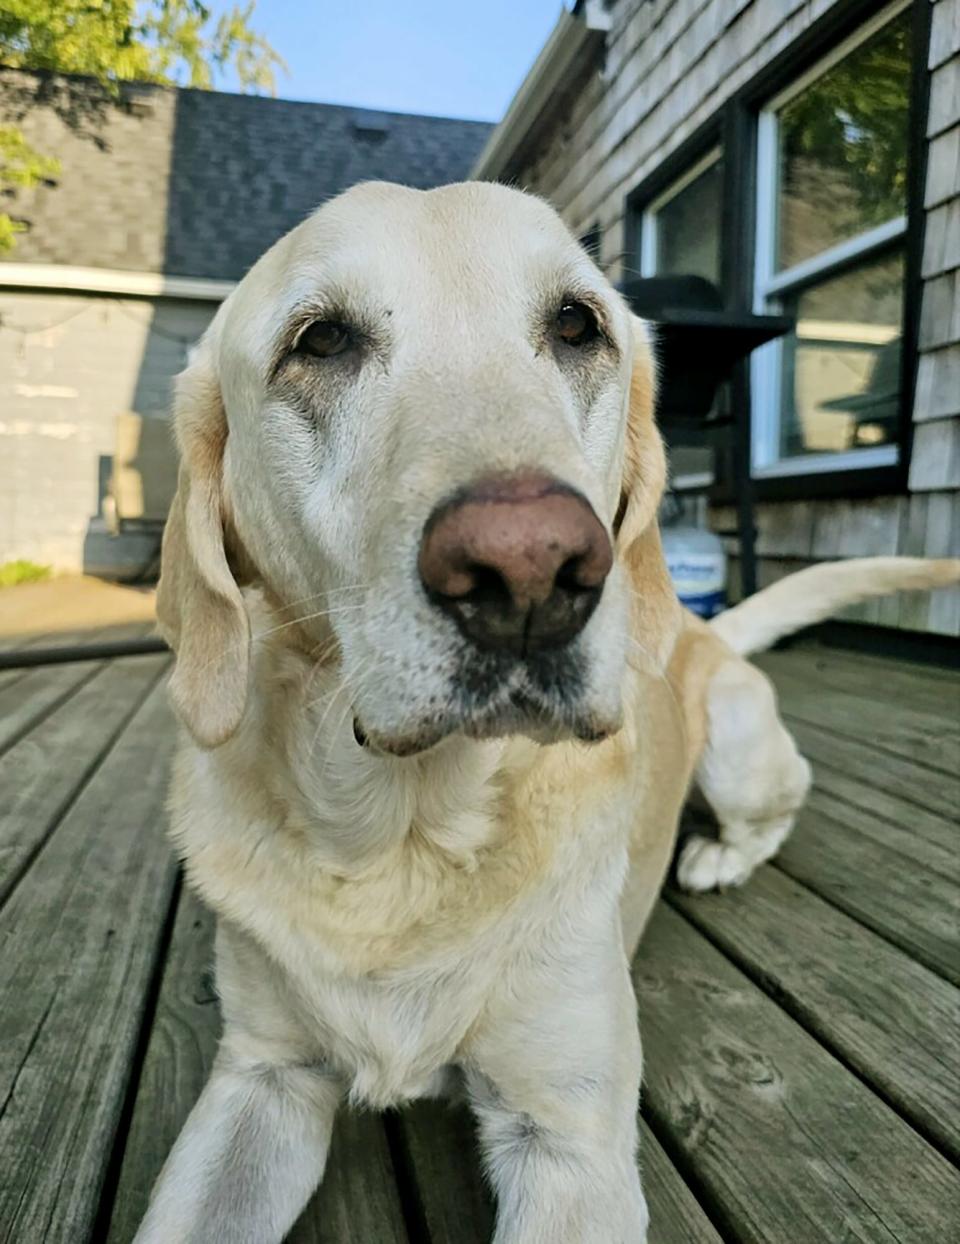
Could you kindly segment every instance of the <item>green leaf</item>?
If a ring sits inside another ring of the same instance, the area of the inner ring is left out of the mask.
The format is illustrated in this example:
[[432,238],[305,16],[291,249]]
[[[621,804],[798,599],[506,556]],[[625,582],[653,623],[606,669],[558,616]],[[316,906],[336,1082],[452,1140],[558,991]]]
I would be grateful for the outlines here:
[[[89,76],[116,95],[120,81],[142,81],[207,89],[232,69],[243,90],[275,92],[275,72],[286,71],[286,65],[264,37],[251,28],[256,3],[235,6],[218,18],[199,0],[5,0],[0,11],[0,63],[2,67]],[[32,148],[18,129],[3,126],[0,130],[0,189],[29,187],[58,175],[59,163]],[[6,213],[0,213],[0,253],[11,251],[22,227]]]

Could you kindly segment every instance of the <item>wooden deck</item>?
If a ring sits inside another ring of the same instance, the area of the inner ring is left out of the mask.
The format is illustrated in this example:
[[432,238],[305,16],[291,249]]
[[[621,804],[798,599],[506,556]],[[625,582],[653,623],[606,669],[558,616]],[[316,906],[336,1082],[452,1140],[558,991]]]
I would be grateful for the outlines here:
[[[960,767],[960,675],[806,644],[762,659],[779,684],[786,716],[816,770],[816,787],[799,827],[775,865],[763,868],[744,891],[698,899],[667,892],[635,966],[646,1058],[641,1144],[654,1244],[944,1243],[960,1222],[960,956],[958,950],[957,772]],[[0,1240],[18,1244],[130,1242],[158,1169],[204,1081],[218,1037],[217,1004],[210,971],[212,920],[180,883],[163,834],[163,804],[173,733],[163,687],[168,657],[140,656],[7,671],[0,675]],[[324,1185],[290,1238],[298,1244],[476,1244],[488,1240],[492,1221],[466,1114],[434,1103],[397,1114],[342,1116]]]

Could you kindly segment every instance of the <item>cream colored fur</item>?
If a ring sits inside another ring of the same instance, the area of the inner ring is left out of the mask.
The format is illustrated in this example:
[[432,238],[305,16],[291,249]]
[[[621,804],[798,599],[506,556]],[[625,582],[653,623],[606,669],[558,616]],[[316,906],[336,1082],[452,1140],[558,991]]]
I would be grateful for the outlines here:
[[750,655],[770,647],[780,638],[831,616],[850,604],[882,595],[911,590],[928,590],[955,584],[960,576],[960,561],[951,558],[933,559],[902,557],[873,557],[814,565],[789,576],[732,610],[718,616],[712,621],[712,630],[740,655]]
[[[223,306],[178,389],[177,425],[183,460],[180,490],[165,538],[159,617],[178,655],[171,695],[185,726],[171,787],[172,832],[192,883],[218,915],[217,972],[225,1029],[214,1071],[162,1173],[137,1240],[142,1244],[268,1244],[282,1239],[320,1178],[338,1102],[392,1106],[461,1080],[478,1118],[482,1152],[498,1201],[497,1244],[639,1244],[648,1221],[636,1163],[640,1044],[628,962],[668,867],[680,805],[695,770],[740,851],[762,821],[764,851],[803,797],[808,772],[779,724],[767,685],[709,628],[680,612],[663,563],[655,521],[665,462],[652,417],[653,376],[646,333],[544,203],[503,187],[473,184],[424,193],[371,184],[330,203],[266,254]],[[548,470],[583,493],[616,539],[616,563],[595,614],[570,649],[570,691],[534,687],[524,669],[505,667],[488,703],[468,701],[461,684],[470,646],[426,599],[415,574],[418,537],[433,506],[478,475],[520,467]],[[290,354],[298,323],[337,316],[361,324],[364,345],[347,360],[304,363]],[[551,315],[570,296],[589,301],[602,317],[607,340],[576,359],[550,343]],[[726,781],[727,749],[754,748],[748,768]],[[355,718],[371,743],[357,743]]]

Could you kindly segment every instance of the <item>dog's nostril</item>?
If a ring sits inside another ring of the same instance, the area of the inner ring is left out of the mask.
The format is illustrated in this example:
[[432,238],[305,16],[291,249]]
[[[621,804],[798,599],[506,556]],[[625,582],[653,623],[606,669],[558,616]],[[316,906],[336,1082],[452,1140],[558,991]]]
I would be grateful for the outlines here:
[[479,565],[471,567],[470,573],[474,584],[460,599],[472,605],[481,607],[488,603],[497,603],[510,600],[510,591],[502,575],[492,567]]
[[594,591],[599,590],[581,582],[582,556],[578,554],[567,559],[561,566],[555,578],[555,586],[568,592],[575,593]]

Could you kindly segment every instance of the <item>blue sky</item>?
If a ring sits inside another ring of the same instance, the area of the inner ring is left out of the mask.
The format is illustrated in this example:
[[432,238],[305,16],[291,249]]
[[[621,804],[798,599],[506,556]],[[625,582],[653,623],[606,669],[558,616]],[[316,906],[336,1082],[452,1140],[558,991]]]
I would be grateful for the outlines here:
[[[278,76],[277,93],[280,97],[385,109],[498,121],[549,34],[563,6],[562,0],[351,0],[258,0],[251,24],[268,39],[289,65],[289,76]],[[230,77],[216,84],[221,90],[237,89]]]

